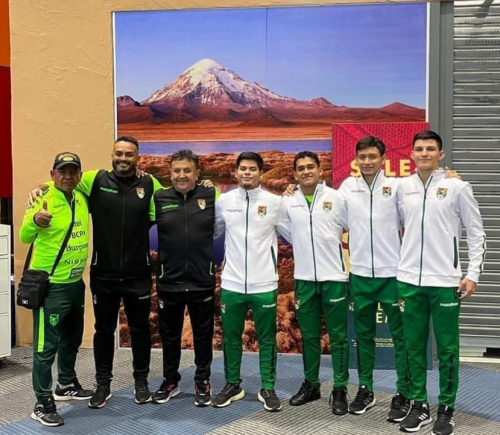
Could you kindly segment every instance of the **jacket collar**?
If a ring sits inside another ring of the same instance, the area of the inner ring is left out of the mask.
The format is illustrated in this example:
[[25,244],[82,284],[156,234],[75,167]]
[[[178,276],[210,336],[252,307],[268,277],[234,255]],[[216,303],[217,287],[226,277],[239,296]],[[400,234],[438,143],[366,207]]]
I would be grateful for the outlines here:
[[245,198],[246,198],[248,194],[249,199],[250,198],[258,196],[262,190],[261,186],[260,184],[257,188],[249,190],[242,189],[242,188],[238,186],[237,188],[238,194],[238,196]]

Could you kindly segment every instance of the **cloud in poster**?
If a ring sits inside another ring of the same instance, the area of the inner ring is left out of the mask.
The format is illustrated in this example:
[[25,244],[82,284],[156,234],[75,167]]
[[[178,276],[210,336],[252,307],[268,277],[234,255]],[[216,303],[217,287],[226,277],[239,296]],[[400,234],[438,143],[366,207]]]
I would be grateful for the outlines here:
[[245,80],[257,82],[279,94],[302,100],[324,97],[335,104],[356,107],[378,107],[397,101],[418,107],[425,107],[426,23],[426,6],[422,4],[396,5],[347,6],[190,11],[122,12],[115,15],[117,95],[130,95],[137,100],[142,100],[178,77],[182,72],[203,58],[211,58],[237,73]]

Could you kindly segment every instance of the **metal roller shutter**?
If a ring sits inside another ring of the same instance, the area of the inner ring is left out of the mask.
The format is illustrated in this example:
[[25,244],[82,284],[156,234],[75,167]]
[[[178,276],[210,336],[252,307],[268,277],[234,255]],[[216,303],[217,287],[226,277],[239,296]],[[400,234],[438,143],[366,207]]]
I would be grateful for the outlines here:
[[[487,236],[488,251],[484,270],[477,293],[463,304],[460,318],[461,346],[483,348],[500,348],[500,0],[454,2],[454,57],[453,80],[453,167],[459,171],[465,180],[471,183],[480,206]],[[468,266],[465,240],[463,238],[460,247],[464,270]]]

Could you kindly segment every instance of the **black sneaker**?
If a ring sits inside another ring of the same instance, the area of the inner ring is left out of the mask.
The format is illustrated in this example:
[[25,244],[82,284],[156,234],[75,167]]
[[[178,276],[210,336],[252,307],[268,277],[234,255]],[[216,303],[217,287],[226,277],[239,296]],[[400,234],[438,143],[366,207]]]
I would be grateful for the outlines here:
[[42,398],[42,404],[36,404],[32,413],[31,418],[37,421],[46,426],[50,426],[52,427],[64,425],[64,421],[63,417],[58,414],[54,399],[52,396],[49,396]]
[[453,435],[454,431],[454,421],[453,416],[454,410],[448,406],[440,405],[438,409],[436,421],[435,421],[432,432],[432,435]]
[[332,413],[336,415],[343,415],[347,414],[348,410],[347,395],[347,389],[340,387],[334,387],[330,396],[329,403],[332,409]]
[[215,407],[220,407],[220,408],[228,406],[233,402],[245,398],[245,391],[241,388],[240,384],[227,383],[220,393],[214,398],[212,405]]
[[366,411],[374,406],[376,402],[373,391],[369,391],[365,385],[361,385],[354,399],[349,406],[349,412],[353,414],[360,415],[364,414]]
[[97,387],[88,404],[89,407],[95,409],[102,408],[106,406],[107,402],[112,396],[110,388],[110,384],[98,384]]
[[162,404],[168,402],[172,397],[177,396],[180,392],[180,390],[177,383],[173,383],[168,381],[164,379],[159,389],[153,394],[152,401],[157,404]]
[[275,392],[274,389],[261,389],[258,394],[258,400],[264,404],[264,410],[271,412],[276,412],[282,410],[282,405]]
[[398,393],[392,398],[391,407],[387,417],[387,421],[395,423],[395,422],[399,422],[403,421],[408,414],[411,408],[411,400],[405,397],[399,393]]
[[195,406],[203,407],[208,406],[212,404],[211,391],[211,387],[209,382],[207,380],[201,383],[195,383]]
[[289,403],[292,406],[298,406],[303,405],[309,402],[320,399],[321,395],[319,386],[313,388],[309,380],[305,380],[299,390],[297,394],[296,394],[290,398]]
[[135,381],[135,386],[134,393],[135,397],[134,400],[136,404],[145,404],[152,401],[152,395],[149,389],[148,382],[146,381]]
[[71,385],[63,388],[57,383],[54,394],[54,399],[57,401],[82,400],[87,400],[91,398],[94,392],[91,390],[84,390],[76,378]]
[[410,433],[419,431],[421,427],[430,424],[432,421],[427,403],[414,401],[411,410],[407,416],[403,419],[399,426],[399,430]]

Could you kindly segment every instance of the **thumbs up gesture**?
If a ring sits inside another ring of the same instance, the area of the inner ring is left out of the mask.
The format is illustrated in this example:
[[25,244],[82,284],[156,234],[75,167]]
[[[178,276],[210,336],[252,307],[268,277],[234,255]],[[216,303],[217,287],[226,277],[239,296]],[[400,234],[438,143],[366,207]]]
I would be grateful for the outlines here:
[[52,220],[52,215],[48,212],[47,207],[48,209],[46,200],[44,200],[42,206],[42,207],[39,212],[36,213],[34,217],[34,222],[40,227],[45,228],[50,226],[51,218]]

